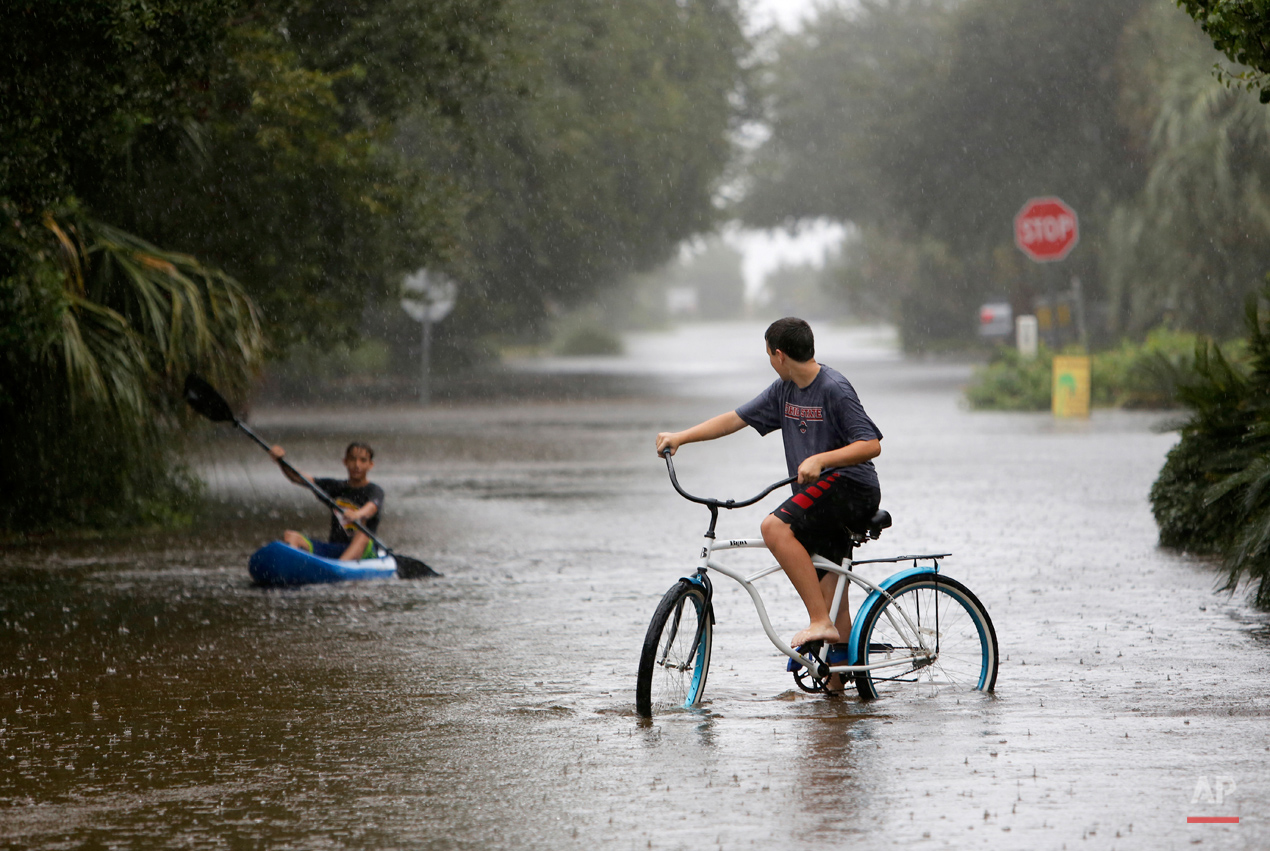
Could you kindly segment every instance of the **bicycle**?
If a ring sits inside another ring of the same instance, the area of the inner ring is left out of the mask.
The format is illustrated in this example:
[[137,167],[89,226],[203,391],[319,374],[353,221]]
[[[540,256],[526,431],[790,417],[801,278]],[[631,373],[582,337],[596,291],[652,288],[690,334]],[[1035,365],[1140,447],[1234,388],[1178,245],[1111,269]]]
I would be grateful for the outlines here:
[[[814,566],[839,576],[830,607],[830,618],[836,620],[848,582],[869,593],[856,611],[848,643],[829,645],[817,640],[793,649],[773,629],[755,582],[782,569],[777,563],[746,576],[715,559],[717,552],[746,548],[767,549],[762,539],[716,539],[719,510],[740,508],[754,504],[778,488],[796,481],[796,476],[774,483],[752,498],[740,501],[700,497],[687,493],[678,482],[670,452],[664,454],[671,483],[682,497],[709,508],[710,520],[696,571],[675,583],[662,598],[650,622],[641,652],[636,691],[637,714],[649,718],[657,711],[697,708],[701,704],[710,664],[715,619],[710,569],[736,581],[749,593],[767,637],[787,657],[797,685],[806,692],[825,693],[832,674],[853,678],[861,699],[872,700],[911,686],[993,692],[998,670],[998,649],[995,630],[986,609],[968,588],[940,572],[940,562],[949,552],[854,560],[854,547],[876,539],[892,523],[888,512],[879,510],[862,532],[851,532],[852,547],[841,566],[813,555]],[[914,565],[875,583],[853,572],[857,565],[910,562]]]

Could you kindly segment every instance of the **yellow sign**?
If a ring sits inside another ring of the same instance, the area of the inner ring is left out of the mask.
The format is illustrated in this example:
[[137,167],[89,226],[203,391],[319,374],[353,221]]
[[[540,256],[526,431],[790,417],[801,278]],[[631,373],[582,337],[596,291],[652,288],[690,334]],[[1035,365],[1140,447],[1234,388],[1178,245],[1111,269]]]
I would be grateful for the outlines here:
[[1090,412],[1091,385],[1090,380],[1090,358],[1086,356],[1055,356],[1053,360],[1052,375],[1052,412],[1055,417],[1088,417]]

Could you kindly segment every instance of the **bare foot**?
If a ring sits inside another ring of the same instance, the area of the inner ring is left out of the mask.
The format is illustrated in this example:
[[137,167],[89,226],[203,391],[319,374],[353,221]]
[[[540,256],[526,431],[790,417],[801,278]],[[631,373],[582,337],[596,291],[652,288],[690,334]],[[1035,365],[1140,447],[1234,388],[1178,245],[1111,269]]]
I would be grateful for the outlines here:
[[847,687],[853,683],[853,675],[849,674],[843,674],[833,673],[826,682],[826,688],[828,694],[840,696],[844,694]]
[[823,625],[813,625],[798,632],[791,641],[791,646],[796,648],[811,641],[821,640],[830,643],[838,643],[840,639],[839,630],[831,623]]

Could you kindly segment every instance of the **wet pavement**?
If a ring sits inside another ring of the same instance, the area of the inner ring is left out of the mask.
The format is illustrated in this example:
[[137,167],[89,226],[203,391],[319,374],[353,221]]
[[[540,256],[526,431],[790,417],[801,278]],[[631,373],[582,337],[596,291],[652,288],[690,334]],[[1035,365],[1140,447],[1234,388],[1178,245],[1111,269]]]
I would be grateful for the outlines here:
[[[286,527],[323,531],[323,511],[241,436],[209,430],[194,458],[219,502],[190,533],[0,549],[0,844],[6,847],[532,848],[1263,848],[1269,846],[1268,620],[1217,587],[1212,566],[1158,548],[1146,494],[1175,436],[1157,431],[1160,415],[1100,410],[1087,422],[1056,422],[1047,415],[970,413],[958,403],[969,366],[900,360],[885,329],[819,329],[819,359],[846,373],[885,435],[878,471],[895,525],[859,557],[951,550],[944,570],[976,591],[995,621],[1002,660],[996,695],[900,698],[868,703],[798,693],[743,593],[719,576],[714,654],[704,709],[643,722],[633,714],[634,673],[644,630],[661,593],[693,565],[707,513],[675,496],[652,449],[655,432],[685,427],[746,400],[772,379],[761,345],[762,325],[739,323],[633,337],[623,358],[515,363],[526,375],[551,374],[568,399],[410,408],[253,411],[252,424],[307,472],[336,475],[345,442],[366,438],[378,451],[373,477],[389,494],[382,537],[443,571],[444,578],[266,590],[250,586],[244,566],[250,551]],[[720,442],[685,447],[676,458],[681,483],[693,492],[744,498],[784,475],[780,438],[746,431]],[[801,625],[796,595],[779,575],[762,586],[776,625],[786,635]],[[721,533],[751,536],[776,497],[721,518]],[[1239,817],[1238,824],[1187,824],[1188,817]]]

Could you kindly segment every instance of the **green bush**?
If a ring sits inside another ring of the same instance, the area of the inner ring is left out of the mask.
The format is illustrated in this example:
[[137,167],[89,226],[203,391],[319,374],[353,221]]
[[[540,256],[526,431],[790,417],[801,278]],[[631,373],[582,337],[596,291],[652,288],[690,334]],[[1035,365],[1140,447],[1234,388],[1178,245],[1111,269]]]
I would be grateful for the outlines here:
[[1149,333],[1143,343],[1123,341],[1118,347],[1093,355],[1091,386],[1094,405],[1110,407],[1151,408],[1177,407],[1175,380],[1179,370],[1185,369],[1192,361],[1198,337],[1193,333],[1158,327]]
[[1150,495],[1162,545],[1203,553],[1221,553],[1227,573],[1227,589],[1234,589],[1245,576],[1258,582],[1254,601],[1262,608],[1270,608],[1270,322],[1261,321],[1255,299],[1250,299],[1246,313],[1248,336],[1245,360],[1229,358],[1216,343],[1199,342],[1191,365],[1176,370],[1176,397],[1191,413],[1181,430],[1181,440],[1168,456]]
[[11,496],[0,504],[0,533],[24,535],[73,527],[112,528],[181,525],[189,521],[200,494],[200,484],[180,462],[186,428],[193,418],[182,400],[181,386],[187,372],[197,371],[234,398],[242,398],[263,349],[259,312],[236,281],[188,256],[162,250],[134,236],[84,216],[76,206],[30,218],[0,198],[0,425],[0,491]]
[[620,336],[608,328],[594,310],[580,310],[562,319],[558,322],[551,349],[556,354],[566,356],[598,356],[617,355],[622,353],[623,347]]
[[1052,353],[1042,345],[1036,358],[1024,359],[1014,347],[1000,347],[987,365],[976,368],[971,384],[966,387],[965,394],[972,408],[983,410],[1034,411],[1049,410],[1051,403],[1051,367]]
[[[1150,332],[1143,343],[1124,341],[1116,348],[1093,354],[1091,364],[1091,404],[1099,407],[1166,408],[1177,406],[1175,383],[1179,372],[1185,370],[1193,359],[1197,338],[1193,333],[1161,328]],[[1025,359],[1012,347],[1000,347],[987,365],[978,368],[964,394],[973,409],[1047,411],[1051,404],[1051,364],[1054,353],[1042,345],[1035,359]],[[1078,348],[1063,351],[1067,354],[1082,354]]]

